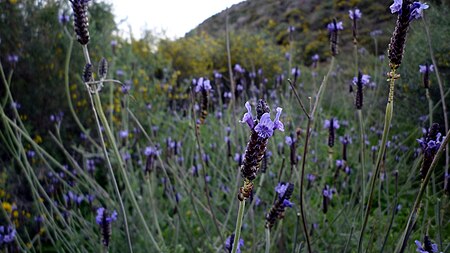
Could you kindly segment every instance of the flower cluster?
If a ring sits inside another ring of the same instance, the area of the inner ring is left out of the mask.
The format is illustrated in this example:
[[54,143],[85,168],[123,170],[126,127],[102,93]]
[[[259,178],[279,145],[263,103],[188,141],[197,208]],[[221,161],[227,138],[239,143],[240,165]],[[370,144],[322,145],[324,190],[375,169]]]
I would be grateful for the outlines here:
[[341,21],[338,22],[336,21],[329,23],[327,26],[328,31],[330,32],[335,31],[342,30],[344,29],[343,24],[343,22]]
[[434,65],[432,64],[430,65],[426,64],[424,65],[419,65],[419,72],[423,74],[423,84],[426,89],[428,89],[430,87],[430,83],[429,76],[430,72],[434,72]]
[[439,148],[440,148],[443,138],[445,138],[442,134],[438,132],[439,128],[439,124],[435,123],[430,127],[430,128],[425,136],[420,139],[417,139],[418,143],[419,143],[422,150],[423,156],[423,161],[421,171],[421,175],[422,179],[424,179]]
[[[279,120],[282,110],[279,106],[276,110],[277,112],[273,122],[270,118],[270,113],[266,112],[260,117],[259,121],[255,120],[252,114],[252,109],[250,103],[246,101],[245,106],[247,111],[240,122],[243,123],[247,123],[251,130],[255,130],[259,137],[267,139],[273,135],[274,130],[284,131],[284,127],[283,123]],[[255,122],[259,122],[256,125],[255,126]]]
[[97,209],[96,222],[100,227],[101,231],[103,245],[106,247],[110,247],[109,246],[111,235],[111,224],[112,222],[117,220],[117,212],[115,211],[114,210],[110,216],[108,210],[103,207],[101,207]]
[[419,19],[422,15],[422,11],[429,8],[428,4],[423,4],[419,2],[412,3],[408,0],[394,0],[394,3],[390,7],[391,13],[397,13],[398,15],[396,26],[390,41],[388,53],[389,55],[391,69],[395,69],[399,67],[402,61],[403,54],[406,40],[406,36],[409,29],[410,22],[414,19]]
[[370,82],[370,75],[362,74],[360,70],[358,73],[358,76],[353,78],[353,83],[357,88],[355,98],[355,105],[356,109],[361,110],[363,105],[363,87],[369,84]]
[[212,87],[210,84],[210,81],[208,79],[201,77],[197,80],[198,79],[193,79],[192,83],[195,85],[195,92],[198,93],[202,91],[207,91],[207,92],[211,91]]
[[[414,2],[410,7],[410,13],[409,11],[410,19],[410,20],[415,19],[420,19],[422,16],[422,11],[429,8],[429,7],[426,3],[424,4],[420,2]],[[397,13],[401,14],[402,12],[402,10],[403,0],[394,0],[394,2],[390,7],[391,13]]]
[[425,235],[424,241],[423,245],[420,241],[416,240],[415,239],[415,243],[417,247],[416,251],[420,253],[439,253],[437,244],[433,244],[429,238],[428,235]]
[[13,242],[15,238],[16,234],[16,229],[11,226],[6,227],[2,226],[0,226],[0,245],[4,244],[8,244]]
[[340,128],[338,127],[340,127],[339,123],[337,119],[331,118],[331,120],[325,120],[324,123],[324,128],[329,130],[328,146],[330,147],[330,148],[334,146],[335,134],[335,130]]
[[294,184],[290,183],[280,182],[275,188],[276,193],[277,191],[278,197],[266,216],[266,222],[265,227],[270,229],[271,228],[272,228],[277,219],[283,219],[284,217],[285,209],[288,207],[293,207],[293,203],[289,200],[291,197],[293,193],[294,189]]
[[322,191],[323,199],[323,212],[326,213],[327,213],[329,204],[332,199],[333,195],[336,191],[337,190],[330,188],[327,184]]
[[257,114],[256,117],[253,116],[250,103],[248,101],[245,105],[247,111],[240,122],[243,123],[247,123],[251,130],[250,140],[248,142],[241,168],[241,173],[244,179],[244,187],[241,187],[240,192],[238,196],[241,201],[250,198],[253,187],[252,181],[255,179],[258,172],[266,150],[268,140],[273,134],[275,130],[284,131],[284,126],[280,119],[282,108],[277,107],[277,113],[274,121],[271,120],[270,115],[270,109],[266,102],[261,99],[258,103],[256,110]]
[[357,20],[361,18],[362,16],[362,15],[361,11],[357,8],[353,10],[349,10],[349,18],[353,20]]

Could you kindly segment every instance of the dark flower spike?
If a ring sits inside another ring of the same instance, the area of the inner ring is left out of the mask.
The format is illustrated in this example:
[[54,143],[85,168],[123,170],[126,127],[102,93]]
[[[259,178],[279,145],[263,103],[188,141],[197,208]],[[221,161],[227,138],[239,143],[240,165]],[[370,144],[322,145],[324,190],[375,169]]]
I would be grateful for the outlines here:
[[108,248],[109,246],[110,241],[111,237],[111,223],[116,220],[117,220],[117,213],[115,210],[110,216],[108,210],[107,210],[103,207],[101,207],[97,209],[96,223],[100,226],[102,238],[102,242],[105,247]]
[[421,139],[417,139],[421,147],[423,153],[423,157],[422,166],[420,172],[421,174],[421,178],[424,179],[438,150],[440,148],[441,142],[444,137],[438,132],[439,128],[439,124],[435,123],[430,127],[430,128],[427,135]]
[[334,145],[335,137],[335,130],[339,128],[340,126],[337,119],[331,118],[331,120],[325,120],[324,124],[324,128],[327,128],[329,131],[328,145],[331,149]]
[[399,67],[402,61],[405,45],[406,37],[409,27],[410,22],[414,19],[419,19],[422,15],[422,10],[428,9],[429,5],[418,2],[413,3],[409,0],[394,0],[394,3],[390,7],[392,13],[398,13],[398,16],[395,28],[390,42],[388,51],[390,62],[391,69],[395,69]]
[[281,114],[282,108],[277,108],[277,112],[274,122],[270,118],[270,109],[264,100],[260,100],[257,107],[257,119],[254,119],[251,111],[251,107],[249,102],[246,103],[247,113],[245,113],[243,119],[239,122],[243,123],[247,123],[251,130],[250,140],[248,142],[241,168],[241,173],[244,179],[244,187],[241,188],[239,196],[240,200],[246,199],[250,197],[253,186],[252,181],[255,179],[260,167],[261,162],[264,156],[266,149],[268,140],[273,134],[276,129],[284,132],[284,125],[279,119]]
[[338,30],[343,30],[343,28],[342,21],[338,22],[337,21],[336,19],[333,19],[333,22],[328,24],[327,27],[327,28],[329,32],[330,46],[332,55],[335,56],[338,54]]
[[277,192],[278,196],[278,197],[269,211],[266,216],[266,222],[265,227],[270,229],[271,228],[272,228],[275,223],[277,219],[283,219],[284,217],[285,209],[288,207],[293,207],[293,203],[289,202],[294,190],[294,184],[281,182],[275,187],[275,191]]
[[90,37],[89,38],[89,33],[88,26],[89,28],[87,12],[88,8],[88,4],[89,0],[68,0],[71,2],[73,11],[74,13],[74,29],[77,36],[77,38],[78,42],[82,45],[84,45],[88,44]]
[[429,89],[430,86],[429,75],[430,72],[434,72],[434,65],[432,64],[430,65],[429,66],[427,62],[425,65],[419,65],[419,72],[422,73],[423,73],[423,84],[426,89]]
[[423,245],[420,241],[416,240],[415,239],[415,243],[417,247],[416,251],[420,253],[437,253],[439,252],[437,244],[433,244],[429,238],[429,236],[427,235],[425,235]]
[[208,102],[209,104],[208,95],[212,88],[209,80],[202,77],[197,80],[195,80],[194,84],[196,85],[195,88],[195,92],[197,93],[201,92],[202,101],[201,103],[201,107],[200,124],[203,124],[208,114]]
[[104,58],[102,58],[99,63],[98,70],[99,78],[101,79],[105,79],[107,74],[108,68],[108,63],[106,59]]
[[356,109],[361,110],[363,105],[363,88],[364,86],[369,84],[371,76],[365,74],[363,75],[360,70],[358,73],[358,76],[353,78],[353,84],[357,86],[357,88],[355,98],[355,105]]
[[83,76],[82,77],[84,82],[87,83],[92,82],[93,80],[92,69],[92,65],[88,63],[87,63],[84,68],[83,72]]

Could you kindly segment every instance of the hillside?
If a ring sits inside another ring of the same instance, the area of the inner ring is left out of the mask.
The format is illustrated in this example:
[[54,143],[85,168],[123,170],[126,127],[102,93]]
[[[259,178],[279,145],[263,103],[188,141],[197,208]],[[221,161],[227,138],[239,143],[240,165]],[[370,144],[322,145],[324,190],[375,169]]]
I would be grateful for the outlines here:
[[[373,41],[370,35],[372,31],[379,30],[383,31],[377,41],[383,51],[388,44],[395,21],[395,15],[390,14],[389,7],[392,1],[388,0],[375,1],[363,0],[354,0],[350,1],[340,0],[325,1],[311,0],[290,1],[270,0],[247,0],[217,14],[206,20],[186,35],[191,36],[195,34],[206,33],[215,37],[224,36],[226,27],[225,22],[228,16],[230,31],[247,33],[264,32],[279,45],[287,45],[289,41],[288,26],[295,27],[294,41],[298,43],[296,47],[301,51],[302,58],[308,61],[312,55],[317,52],[326,54],[323,50],[328,42],[326,26],[334,18],[343,22],[346,31],[342,33],[341,45],[352,46],[351,21],[348,16],[348,11],[353,8],[360,8],[363,18],[358,21],[359,44],[374,54],[376,50],[373,46]],[[441,1],[433,1],[439,4]]]

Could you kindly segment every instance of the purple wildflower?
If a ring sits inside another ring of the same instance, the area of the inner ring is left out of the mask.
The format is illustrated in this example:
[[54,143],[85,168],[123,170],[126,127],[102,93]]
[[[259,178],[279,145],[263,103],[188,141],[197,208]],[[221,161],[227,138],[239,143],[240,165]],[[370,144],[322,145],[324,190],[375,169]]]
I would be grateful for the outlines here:
[[420,253],[439,253],[437,244],[432,243],[428,236],[429,235],[425,235],[424,241],[423,245],[420,241],[416,240],[415,239],[415,243],[417,247],[416,251]]
[[[368,85],[370,81],[371,76],[366,74],[363,74],[361,77],[361,83],[364,85]],[[358,77],[356,75],[353,79],[352,83],[355,85],[357,85],[358,81]]]
[[353,20],[355,19],[356,20],[361,18],[362,16],[362,14],[360,10],[356,8],[357,9],[351,10],[349,10],[349,18]]
[[234,70],[235,72],[243,74],[245,71],[244,67],[243,69],[239,64],[236,64],[234,68]]
[[58,16],[58,20],[60,24],[65,25],[69,22],[70,18],[70,17],[68,14],[67,16],[65,12],[63,13]]
[[428,70],[430,72],[434,72],[434,65],[432,64],[428,66],[426,65],[419,65],[419,71],[420,73],[424,73]]
[[18,62],[19,58],[19,56],[15,54],[9,54],[7,57],[7,61],[11,64],[16,64]]
[[118,132],[120,133],[119,134],[120,138],[124,139],[127,138],[129,133],[128,134],[128,130],[122,130]]
[[327,25],[327,29],[331,32],[332,31],[342,30],[344,29],[343,24],[343,22],[341,21],[337,22],[336,21],[336,25],[334,22],[332,22]]
[[318,54],[314,54],[311,58],[313,62],[315,62],[319,61],[320,58]]
[[204,90],[205,91],[210,92],[212,88],[208,79],[201,77],[197,80],[194,79],[193,82],[196,86],[195,87],[195,92],[198,93]]

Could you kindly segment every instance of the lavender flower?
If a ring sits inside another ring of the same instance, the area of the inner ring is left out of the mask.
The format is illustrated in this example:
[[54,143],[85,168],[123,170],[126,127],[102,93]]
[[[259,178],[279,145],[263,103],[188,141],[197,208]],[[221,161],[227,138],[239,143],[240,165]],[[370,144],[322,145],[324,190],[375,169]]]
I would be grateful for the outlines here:
[[368,75],[365,74],[363,75],[360,70],[358,73],[358,76],[353,78],[353,84],[357,86],[357,89],[355,97],[355,106],[357,110],[361,110],[363,105],[363,86],[368,85],[369,82],[371,77]]
[[426,4],[423,4],[419,2],[415,2],[411,4],[411,2],[406,0],[394,0],[394,3],[390,7],[391,13],[398,13],[398,16],[395,29],[390,41],[389,48],[389,57],[390,61],[391,69],[396,69],[401,63],[403,55],[406,40],[406,36],[409,29],[410,22],[414,19],[419,19],[422,15],[422,11],[430,7]]
[[311,58],[313,62],[315,62],[319,61],[320,58],[318,54],[314,54]]
[[241,73],[242,75],[245,71],[244,67],[243,69],[239,64],[236,64],[234,68],[234,71],[237,73]]
[[349,10],[349,18],[353,20],[356,20],[361,18],[362,16],[362,15],[361,11],[357,8],[353,10]]
[[328,145],[330,148],[334,146],[335,134],[335,130],[339,128],[340,127],[339,123],[337,119],[331,118],[331,120],[325,120],[324,124],[324,128],[328,128],[329,132]]
[[415,243],[417,247],[416,251],[420,253],[439,253],[437,244],[433,244],[429,238],[428,235],[425,235],[424,241],[423,245],[420,241],[416,240],[415,239]]
[[427,64],[425,65],[419,65],[419,71],[420,73],[424,73],[428,71],[430,72],[434,72],[434,66],[433,64],[429,65]]
[[128,130],[120,130],[119,133],[120,138],[124,139],[128,137],[129,133],[128,134]]
[[17,63],[19,59],[19,56],[15,54],[10,54],[7,56],[7,60],[10,64],[14,64],[13,65]]
[[322,191],[323,199],[323,212],[327,214],[329,202],[331,201],[333,196],[334,191],[335,190],[331,189],[327,184]]
[[297,67],[293,68],[292,68],[291,72],[294,78],[294,82],[295,84],[297,80],[301,73],[300,69]]
[[212,88],[208,79],[201,77],[198,80],[194,79],[193,82],[195,85],[195,92],[198,93],[204,90],[205,91],[210,92]]
[[293,193],[294,189],[294,185],[291,183],[280,182],[275,188],[275,190],[278,194],[278,197],[269,211],[266,216],[266,222],[265,227],[270,229],[271,228],[272,228],[277,219],[281,219],[284,218],[285,209],[288,207],[293,207],[293,203],[289,200],[291,197]]
[[281,114],[282,108],[277,108],[277,113],[273,122],[270,118],[270,109],[264,100],[260,100],[256,109],[257,115],[255,120],[251,112],[251,107],[249,103],[246,103],[247,111],[240,122],[248,124],[251,130],[250,140],[247,145],[243,162],[241,169],[241,173],[244,178],[244,187],[241,188],[239,198],[242,201],[250,197],[253,187],[252,181],[255,179],[258,172],[267,147],[268,138],[271,137],[276,129],[284,131],[283,123],[279,119]]
[[60,24],[65,25],[69,22],[70,18],[70,17],[68,14],[67,16],[65,12],[64,12],[58,16],[58,20]]
[[422,150],[423,155],[423,161],[421,171],[420,169],[421,174],[421,178],[424,179],[427,174],[435,155],[440,147],[442,141],[444,137],[438,132],[439,128],[439,124],[435,123],[430,127],[430,128],[427,134],[427,135],[422,138],[417,140],[419,143]]
[[422,73],[423,73],[423,84],[426,89],[428,89],[430,85],[429,77],[429,73],[432,72],[434,72],[434,65],[428,65],[428,63],[424,65],[419,65],[419,72]]
[[343,24],[343,22],[341,21],[338,22],[336,21],[329,23],[327,26],[328,31],[330,32],[335,31],[342,30],[344,29]]
[[110,216],[109,213],[104,207],[97,208],[96,223],[99,225],[101,229],[102,240],[103,244],[105,247],[109,247],[110,240],[111,236],[111,224],[112,222],[117,220],[117,212],[115,211],[114,210]]
[[17,233],[15,228],[11,226],[9,226],[5,228],[4,226],[0,226],[0,245],[4,244],[8,244],[13,242],[16,236],[16,232]]

